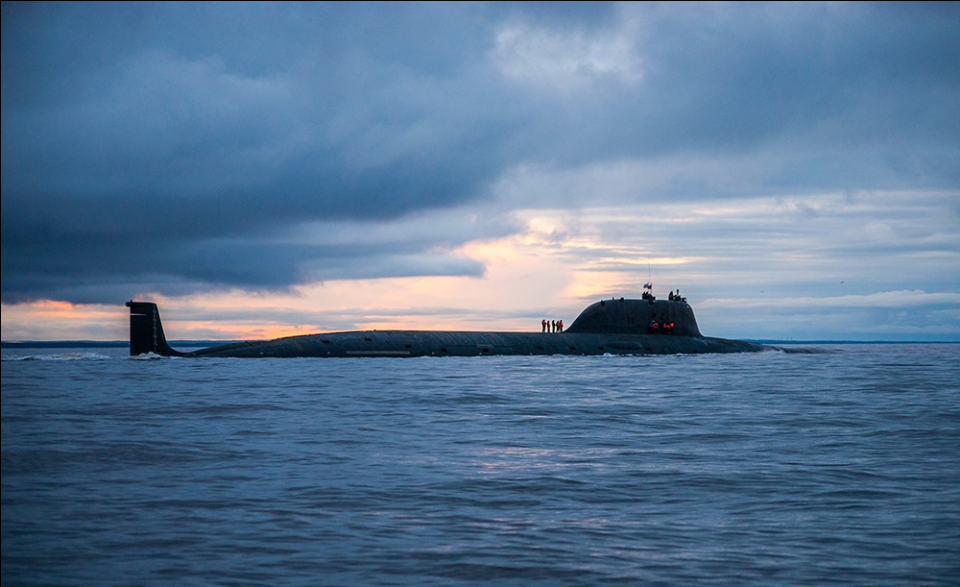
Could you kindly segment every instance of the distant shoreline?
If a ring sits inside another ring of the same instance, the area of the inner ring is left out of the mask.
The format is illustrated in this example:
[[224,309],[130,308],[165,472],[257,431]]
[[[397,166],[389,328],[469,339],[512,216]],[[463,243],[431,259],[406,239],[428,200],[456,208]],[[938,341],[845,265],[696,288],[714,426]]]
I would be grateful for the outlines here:
[[[113,348],[128,347],[130,343],[125,341],[4,341],[0,342],[0,348]],[[242,342],[240,341],[219,341],[175,340],[169,342],[172,344],[185,347],[204,347],[232,342]]]

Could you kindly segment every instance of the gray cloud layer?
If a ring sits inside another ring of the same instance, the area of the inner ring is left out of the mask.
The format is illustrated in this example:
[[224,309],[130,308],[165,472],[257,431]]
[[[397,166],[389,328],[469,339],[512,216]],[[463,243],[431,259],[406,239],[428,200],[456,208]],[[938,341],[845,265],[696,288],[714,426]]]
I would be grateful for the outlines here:
[[[141,290],[174,294],[228,287],[266,291],[317,280],[402,275],[478,275],[483,267],[443,253],[469,239],[506,233],[511,226],[492,220],[462,231],[413,231],[398,237],[389,227],[431,211],[476,205],[491,198],[498,181],[523,165],[556,172],[617,161],[703,160],[707,172],[668,171],[655,185],[623,195],[577,193],[576,203],[673,199],[689,200],[840,189],[956,189],[960,180],[960,4],[645,5],[483,4],[28,4],[2,4],[2,300],[7,303],[49,298],[78,302],[114,302]],[[359,227],[362,239],[290,238],[314,223]],[[521,194],[485,211],[506,214],[512,206],[550,205],[542,196]],[[734,173],[708,163],[739,160]]]

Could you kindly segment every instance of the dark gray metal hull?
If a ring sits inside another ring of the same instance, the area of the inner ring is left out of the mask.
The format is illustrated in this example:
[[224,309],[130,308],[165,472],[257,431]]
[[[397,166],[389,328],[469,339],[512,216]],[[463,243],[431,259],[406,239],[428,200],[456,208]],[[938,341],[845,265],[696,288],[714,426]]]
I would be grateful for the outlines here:
[[292,337],[270,341],[237,343],[202,349],[184,356],[209,357],[401,357],[509,355],[588,355],[621,354],[631,355],[751,352],[765,350],[762,345],[716,338],[666,335],[617,335],[574,333],[454,332],[421,331],[357,331]]
[[[156,305],[148,302],[127,302],[131,312],[131,355],[153,353],[165,356],[254,358],[259,357],[397,357],[519,355],[640,355],[756,352],[772,348],[757,344],[701,336],[690,306],[684,301],[629,300],[602,300],[585,309],[569,329],[561,333],[485,332],[457,331],[358,331],[296,336],[272,340],[224,344],[187,353],[174,350],[167,344]],[[654,322],[670,326],[669,333],[650,334]]]

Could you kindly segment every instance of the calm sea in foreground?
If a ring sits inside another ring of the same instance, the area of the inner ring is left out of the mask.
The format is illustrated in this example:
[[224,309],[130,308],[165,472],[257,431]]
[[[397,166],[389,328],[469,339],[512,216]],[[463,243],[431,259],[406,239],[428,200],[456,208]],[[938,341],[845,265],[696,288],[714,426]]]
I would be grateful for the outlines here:
[[4,350],[2,366],[2,585],[308,585],[356,587],[371,585],[759,585],[957,586],[960,582],[960,344],[868,344],[805,346],[824,352],[650,357],[499,357],[412,359],[130,359],[123,349]]

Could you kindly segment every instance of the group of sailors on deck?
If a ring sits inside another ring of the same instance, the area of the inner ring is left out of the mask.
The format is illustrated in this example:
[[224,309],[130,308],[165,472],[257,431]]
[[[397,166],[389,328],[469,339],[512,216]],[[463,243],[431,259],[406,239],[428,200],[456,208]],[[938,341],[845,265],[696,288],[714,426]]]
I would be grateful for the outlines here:
[[654,319],[649,322],[647,328],[648,334],[656,334],[673,335],[675,327],[675,322],[665,322],[661,323]]
[[556,333],[563,332],[564,325],[562,320],[549,320],[544,319],[541,324],[543,333]]
[[[668,297],[668,301],[681,301],[685,302],[687,298],[680,296],[679,289],[674,293],[673,291],[669,292]],[[645,300],[654,301],[657,299],[650,291],[643,291],[641,298]]]

